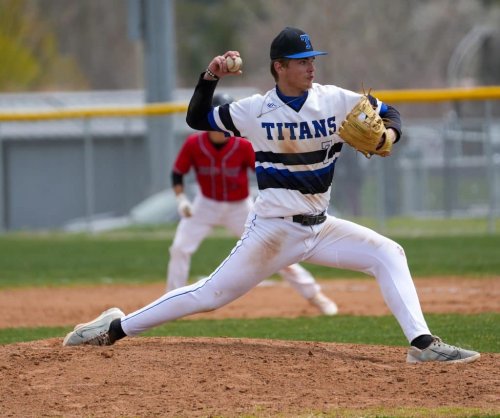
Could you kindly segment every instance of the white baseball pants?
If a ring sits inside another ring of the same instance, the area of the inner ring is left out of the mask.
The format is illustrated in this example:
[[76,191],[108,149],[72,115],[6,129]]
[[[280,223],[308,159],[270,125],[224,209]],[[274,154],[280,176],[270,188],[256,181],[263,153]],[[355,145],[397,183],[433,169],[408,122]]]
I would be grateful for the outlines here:
[[[187,285],[192,255],[196,252],[202,242],[212,231],[215,226],[224,226],[236,237],[241,237],[245,229],[245,223],[252,206],[251,198],[235,202],[221,202],[209,199],[198,193],[193,202],[193,216],[182,218],[177,227],[175,236],[170,250],[170,258],[167,270],[167,292]],[[285,280],[304,298],[311,299],[321,288],[310,273],[300,265],[295,264],[283,268],[278,273]]]
[[330,216],[323,224],[312,226],[303,226],[288,220],[277,218],[263,218],[250,214],[246,230],[229,255],[210,276],[195,283],[169,292],[150,304],[122,318],[122,326],[125,333],[130,336],[135,335],[166,322],[196,313],[213,310],[225,305],[246,293],[264,279],[284,267],[298,262],[305,261],[317,264],[363,272],[376,278],[386,303],[396,318],[409,342],[418,336],[425,334],[431,334],[425,321],[403,249],[395,242],[365,227]]

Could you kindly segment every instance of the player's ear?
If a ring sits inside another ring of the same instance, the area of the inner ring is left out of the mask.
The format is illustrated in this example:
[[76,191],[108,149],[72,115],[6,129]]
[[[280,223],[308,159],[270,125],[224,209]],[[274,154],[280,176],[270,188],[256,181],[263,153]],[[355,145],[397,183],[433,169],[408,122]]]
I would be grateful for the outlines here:
[[277,73],[278,73],[282,72],[284,68],[283,63],[279,60],[277,60],[273,62],[274,68]]

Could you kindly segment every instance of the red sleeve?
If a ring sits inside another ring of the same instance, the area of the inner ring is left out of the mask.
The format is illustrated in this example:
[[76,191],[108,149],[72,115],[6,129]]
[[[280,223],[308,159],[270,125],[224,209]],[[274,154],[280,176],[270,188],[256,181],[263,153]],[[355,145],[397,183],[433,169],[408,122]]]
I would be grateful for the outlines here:
[[247,164],[247,167],[254,171],[255,171],[255,153],[251,144],[248,140],[242,138],[244,149],[245,160]]
[[174,163],[173,170],[176,173],[183,174],[187,174],[191,168],[192,164],[193,148],[197,134],[194,134],[187,137],[185,141],[178,154]]

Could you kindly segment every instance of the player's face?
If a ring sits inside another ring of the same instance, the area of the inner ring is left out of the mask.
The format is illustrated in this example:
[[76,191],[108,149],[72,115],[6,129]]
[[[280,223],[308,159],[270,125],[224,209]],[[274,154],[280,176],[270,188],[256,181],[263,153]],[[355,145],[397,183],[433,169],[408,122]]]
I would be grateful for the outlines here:
[[229,139],[229,137],[226,137],[224,133],[216,131],[210,131],[209,133],[209,137],[212,142],[216,144],[221,144],[226,143]]
[[294,96],[299,96],[312,87],[315,73],[314,57],[308,57],[310,58],[296,59],[292,59],[288,61],[288,65],[285,67],[281,67],[281,71],[279,73],[279,80],[278,85],[280,89],[285,95]]

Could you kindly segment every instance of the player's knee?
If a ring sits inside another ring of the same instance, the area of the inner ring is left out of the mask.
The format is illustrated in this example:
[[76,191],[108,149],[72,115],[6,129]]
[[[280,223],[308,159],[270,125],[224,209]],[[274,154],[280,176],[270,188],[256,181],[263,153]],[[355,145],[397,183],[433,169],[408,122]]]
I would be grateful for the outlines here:
[[187,250],[177,246],[173,245],[172,245],[169,250],[170,256],[171,259],[176,258],[186,258],[191,256],[192,252],[188,251]]
[[406,256],[404,250],[402,246],[396,242],[389,239],[388,238],[380,248],[380,252],[377,258],[382,265],[387,269],[392,270],[397,268],[401,268],[407,265],[407,261]]
[[388,251],[390,251],[394,256],[401,257],[406,259],[405,251],[404,250],[402,246],[396,242],[389,239],[388,245]]
[[371,241],[374,245],[372,247],[371,253],[374,257],[373,259],[374,263],[374,267],[380,265],[388,266],[393,264],[406,263],[406,256],[404,250],[402,246],[396,242],[386,237],[380,235]]
[[306,281],[313,280],[312,275],[308,271],[298,264],[294,264],[283,268],[279,270],[279,273],[282,277],[284,279],[291,282],[302,282]]

